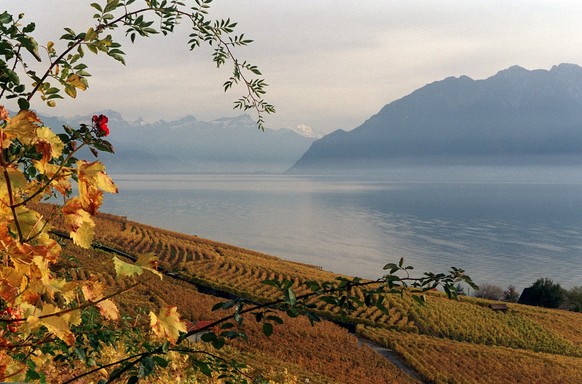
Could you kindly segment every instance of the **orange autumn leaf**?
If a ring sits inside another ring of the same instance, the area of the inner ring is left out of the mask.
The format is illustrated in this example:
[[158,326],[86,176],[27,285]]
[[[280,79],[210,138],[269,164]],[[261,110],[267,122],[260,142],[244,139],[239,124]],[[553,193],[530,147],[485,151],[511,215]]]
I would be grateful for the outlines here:
[[119,310],[116,304],[111,300],[107,299],[102,301],[97,304],[96,305],[96,306],[99,310],[101,315],[104,317],[109,319],[115,321],[119,320],[120,315]]
[[[39,173],[44,174],[50,179],[52,179],[51,186],[55,188],[61,195],[66,196],[72,189],[70,178],[72,174],[71,169],[67,167],[63,167],[56,165],[39,161],[32,161],[35,168]],[[47,188],[47,193],[51,192]]]
[[7,109],[2,105],[0,105],[0,120],[5,120],[9,118],[9,113]]
[[60,156],[64,148],[64,144],[62,141],[50,128],[44,126],[37,129],[36,134],[35,146],[38,152],[42,153],[42,161],[45,163],[52,159]]
[[[82,288],[83,295],[87,301],[96,302],[103,298],[104,284],[94,279],[92,279],[85,282]],[[119,320],[119,311],[115,303],[108,299],[100,302],[95,305],[99,310],[102,316],[109,319],[114,320]]]
[[[35,113],[29,110],[21,110],[15,117],[6,119],[7,123],[3,131],[7,139],[17,139],[24,145],[32,144],[36,138],[37,130],[41,121]],[[3,147],[7,148],[11,143],[7,140],[3,140]]]
[[84,209],[92,215],[95,215],[101,205],[103,196],[103,192],[116,193],[118,192],[117,187],[109,176],[105,173],[105,167],[101,162],[97,161],[89,163],[83,160],[77,161],[77,174],[79,182],[79,197]]
[[[45,303],[42,312],[42,316],[48,316],[39,319],[39,323],[47,328],[49,332],[53,334],[70,346],[74,344],[76,338],[70,329],[68,324],[62,316],[56,315],[57,313],[61,312],[61,309],[57,307],[50,304]],[[54,314],[54,316],[50,316]]]
[[139,256],[137,262],[136,260],[136,265],[142,267],[142,268],[150,271],[158,276],[162,279],[164,275],[157,270],[158,266],[158,257],[152,253],[148,253]]
[[164,306],[160,311],[158,315],[156,315],[152,312],[149,313],[150,319],[150,325],[153,331],[159,338],[168,340],[173,344],[175,344],[181,332],[185,332],[187,331],[185,323],[181,322],[176,307]]

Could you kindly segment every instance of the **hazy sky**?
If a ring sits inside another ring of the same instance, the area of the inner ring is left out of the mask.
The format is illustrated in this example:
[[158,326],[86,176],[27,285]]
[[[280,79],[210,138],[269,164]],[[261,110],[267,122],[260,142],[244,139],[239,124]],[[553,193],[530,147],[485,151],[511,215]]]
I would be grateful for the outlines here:
[[[529,69],[549,69],[552,65],[564,62],[582,64],[582,1],[550,0],[425,1],[350,0],[296,0],[292,1],[258,0],[216,0],[212,14],[216,17],[230,17],[239,22],[239,31],[255,41],[250,47],[240,50],[238,56],[260,66],[269,84],[268,101],[276,105],[277,114],[267,118],[267,126],[277,129],[305,124],[325,133],[338,129],[352,130],[388,103],[404,96],[425,84],[451,76],[467,75],[475,79],[486,78],[511,65],[519,65]],[[190,53],[186,45],[188,29],[184,29],[174,36],[141,40],[132,46],[128,41],[123,49],[128,55],[126,68],[103,55],[91,60],[90,89],[73,101],[62,101],[51,113],[57,115],[85,114],[104,109],[118,110],[127,120],[142,117],[148,121],[175,119],[191,114],[204,121],[240,113],[231,109],[232,101],[240,95],[236,89],[223,95],[222,84],[230,73],[226,70],[215,70],[208,48]],[[89,4],[95,0],[0,0],[3,8],[15,12],[24,12],[29,20],[37,22],[37,39],[41,45],[60,37],[64,25],[79,31],[87,30],[92,12]]]

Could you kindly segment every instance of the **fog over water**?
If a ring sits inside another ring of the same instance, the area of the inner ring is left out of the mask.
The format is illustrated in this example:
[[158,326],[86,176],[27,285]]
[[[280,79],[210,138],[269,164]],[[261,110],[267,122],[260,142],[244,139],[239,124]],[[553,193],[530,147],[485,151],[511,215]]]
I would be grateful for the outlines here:
[[103,211],[127,216],[132,220],[264,252],[288,259],[313,264],[335,272],[371,278],[381,276],[384,263],[397,261],[401,257],[417,271],[445,271],[451,266],[462,267],[477,282],[490,282],[504,286],[511,283],[521,288],[528,286],[540,277],[549,277],[566,287],[582,285],[582,174],[577,167],[427,167],[391,169],[383,174],[351,176],[229,175],[112,175],[120,188],[119,196],[106,196]]

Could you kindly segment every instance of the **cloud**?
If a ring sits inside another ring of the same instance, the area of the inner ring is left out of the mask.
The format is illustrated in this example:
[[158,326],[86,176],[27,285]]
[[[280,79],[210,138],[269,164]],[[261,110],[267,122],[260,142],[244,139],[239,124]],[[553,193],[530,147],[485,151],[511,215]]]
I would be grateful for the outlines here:
[[[298,0],[291,2],[274,2],[270,0],[215,1],[210,16],[231,17],[239,22],[238,29],[255,42],[250,46],[237,51],[237,55],[259,66],[270,84],[268,97],[277,107],[277,113],[267,119],[267,124],[275,128],[294,127],[301,121],[325,133],[337,129],[352,129],[379,110],[382,106],[411,92],[427,83],[450,76],[467,75],[476,79],[488,77],[500,70],[516,64],[530,69],[550,67],[561,62],[582,63],[582,2],[561,0],[553,1],[532,0],[472,2],[445,0],[434,2],[415,0],[392,2],[373,0],[358,2],[343,0]],[[62,103],[59,114],[69,114],[77,109],[89,112],[93,105],[113,107],[131,118],[142,116],[149,120],[159,116],[167,119],[192,114],[207,120],[237,114],[230,109],[238,93],[222,94],[222,84],[229,74],[227,70],[215,70],[210,58],[211,49],[189,52],[185,44],[188,30],[184,27],[174,36],[141,40],[135,46],[125,42],[123,49],[128,53],[128,67],[124,68],[106,58],[91,60],[90,90],[74,103]],[[79,7],[79,0],[1,0],[6,9],[26,12],[28,20],[36,20],[41,43],[57,38],[64,24],[80,30],[86,26],[92,12],[88,4]]]

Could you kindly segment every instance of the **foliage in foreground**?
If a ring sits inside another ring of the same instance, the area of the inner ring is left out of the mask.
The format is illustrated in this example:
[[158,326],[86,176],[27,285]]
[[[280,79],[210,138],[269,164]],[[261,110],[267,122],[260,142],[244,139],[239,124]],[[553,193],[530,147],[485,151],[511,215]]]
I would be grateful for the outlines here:
[[[559,370],[563,361],[578,361],[582,356],[582,317],[578,313],[508,303],[506,312],[493,311],[489,306],[493,301],[459,295],[459,301],[448,300],[445,295],[430,291],[424,293],[428,304],[421,306],[407,295],[386,295],[384,301],[387,314],[374,307],[361,307],[348,315],[347,321],[360,324],[357,331],[367,337],[371,337],[363,329],[394,330],[399,335],[424,335],[440,345],[477,347],[482,355],[493,354],[501,348],[515,353],[514,359],[479,360],[479,364],[490,368],[490,373],[474,381],[478,382],[505,383],[504,374],[509,370],[514,377],[527,377],[533,371],[528,364],[543,360],[550,371]],[[261,301],[276,300],[279,292],[271,286],[260,284],[265,278],[280,280],[293,280],[293,290],[300,295],[306,281],[315,280],[321,282],[333,280],[339,276],[312,266],[282,260],[274,257],[193,236],[184,235],[139,224],[118,216],[104,215],[96,219],[100,230],[97,236],[100,241],[130,253],[134,250],[158,253],[160,264],[177,276],[186,277],[191,276],[196,283]],[[279,355],[287,362],[302,364],[309,358],[309,370],[343,381],[332,375],[343,371],[329,360],[317,369],[317,359],[331,357],[330,352],[321,357],[302,347],[309,345],[306,340],[323,343],[316,335],[326,333],[327,324],[319,324],[313,333],[309,331],[306,318],[302,326],[280,314],[285,321],[285,326],[275,326],[270,340],[257,336],[263,326],[252,318],[244,323],[250,342],[236,342],[237,347],[253,353],[245,363],[255,368],[263,351],[274,361]],[[222,311],[209,311],[217,302],[209,302],[195,307],[188,301],[177,299],[174,288],[165,294],[161,293],[150,302],[145,291],[135,296],[132,291],[119,298],[129,305],[177,305],[185,317],[191,319],[217,319]],[[431,366],[432,375],[424,378],[428,380],[436,374],[451,378],[459,363],[455,357],[440,356],[439,347],[421,349],[421,344],[412,347],[415,354],[425,355],[424,359],[441,361]],[[330,304],[319,302],[317,314],[326,318],[337,318],[338,309]],[[294,376],[310,378],[311,382],[328,382],[323,379],[304,375],[294,367],[283,362],[275,365],[287,367]],[[357,359],[344,352],[334,360],[351,366]],[[388,332],[383,339],[374,339],[390,348],[393,332]],[[469,352],[463,363],[468,370],[477,357]],[[566,379],[574,382],[579,370],[568,369]],[[336,332],[337,345],[331,345],[329,350],[345,351]],[[383,382],[376,380],[344,380],[343,382]],[[413,361],[404,354],[406,362],[416,368]],[[360,287],[353,287],[353,294],[359,295]],[[156,292],[156,286],[152,284],[150,290]],[[353,367],[350,371],[362,371]],[[484,365],[490,360],[493,365]],[[364,377],[373,377],[367,372]]]
[[[248,338],[242,325],[246,314],[254,317],[267,337],[273,333],[275,325],[283,323],[280,312],[292,318],[304,315],[311,323],[320,322],[316,300],[337,307],[337,315],[342,318],[361,307],[375,307],[386,313],[384,294],[404,294],[404,289],[411,288],[419,293],[441,286],[453,298],[456,294],[452,285],[462,281],[473,284],[462,270],[453,268],[449,274],[427,274],[417,278],[409,276],[410,268],[402,263],[385,265],[386,275],[374,281],[343,277],[330,282],[306,281],[307,293],[296,294],[291,280],[267,279],[263,282],[280,293],[280,298],[255,305],[239,298],[215,304],[213,309],[226,311],[224,315],[201,329],[188,330],[175,306],[165,306],[133,319],[123,317],[113,298],[140,285],[145,271],[161,277],[154,254],[141,254],[131,263],[114,256],[112,262],[118,279],[128,279],[123,288],[111,293],[104,282],[89,275],[77,280],[66,273],[55,273],[54,268],[63,256],[61,246],[51,234],[51,222],[58,217],[73,243],[84,248],[92,247],[95,229],[94,217],[102,204],[104,193],[117,193],[117,188],[101,162],[78,159],[81,149],[88,149],[96,158],[100,151],[113,152],[113,146],[104,138],[111,133],[107,116],[97,115],[77,128],[65,126],[58,134],[42,122],[31,108],[39,100],[53,108],[65,95],[76,99],[78,92],[87,90],[89,74],[85,59],[86,53],[104,54],[124,64],[124,52],[108,31],[123,29],[131,41],[157,33],[170,34],[182,20],[192,25],[188,47],[193,50],[205,42],[214,48],[213,59],[217,66],[232,63],[232,75],[224,84],[224,90],[241,83],[246,93],[235,102],[235,108],[256,110],[259,129],[264,127],[263,114],[275,111],[263,98],[266,85],[257,67],[234,57],[233,50],[251,42],[242,35],[234,35],[235,23],[229,19],[213,21],[206,17],[211,0],[196,0],[190,7],[178,0],[108,0],[102,4],[92,3],[95,25],[79,33],[68,28],[58,40],[39,45],[32,35],[36,24],[24,22],[24,15],[15,16],[5,11],[0,16],[0,165],[2,173],[0,188],[0,240],[2,244],[0,266],[0,380],[46,381],[49,371],[43,369],[53,363],[72,375],[65,382],[77,381],[96,374],[102,375],[100,382],[107,383],[123,378],[132,383],[155,374],[157,369],[169,367],[168,353],[176,352],[188,355],[195,369],[211,378],[241,382],[250,380],[243,366],[216,353],[184,345],[188,337],[203,330],[202,340],[218,351],[232,340]],[[42,214],[32,206],[50,197],[62,199],[62,205]],[[5,105],[13,101],[19,112],[11,113]],[[34,59],[46,68],[39,72],[31,64]],[[422,295],[412,295],[418,302],[422,303]],[[77,196],[72,195],[74,182],[77,186]]]

